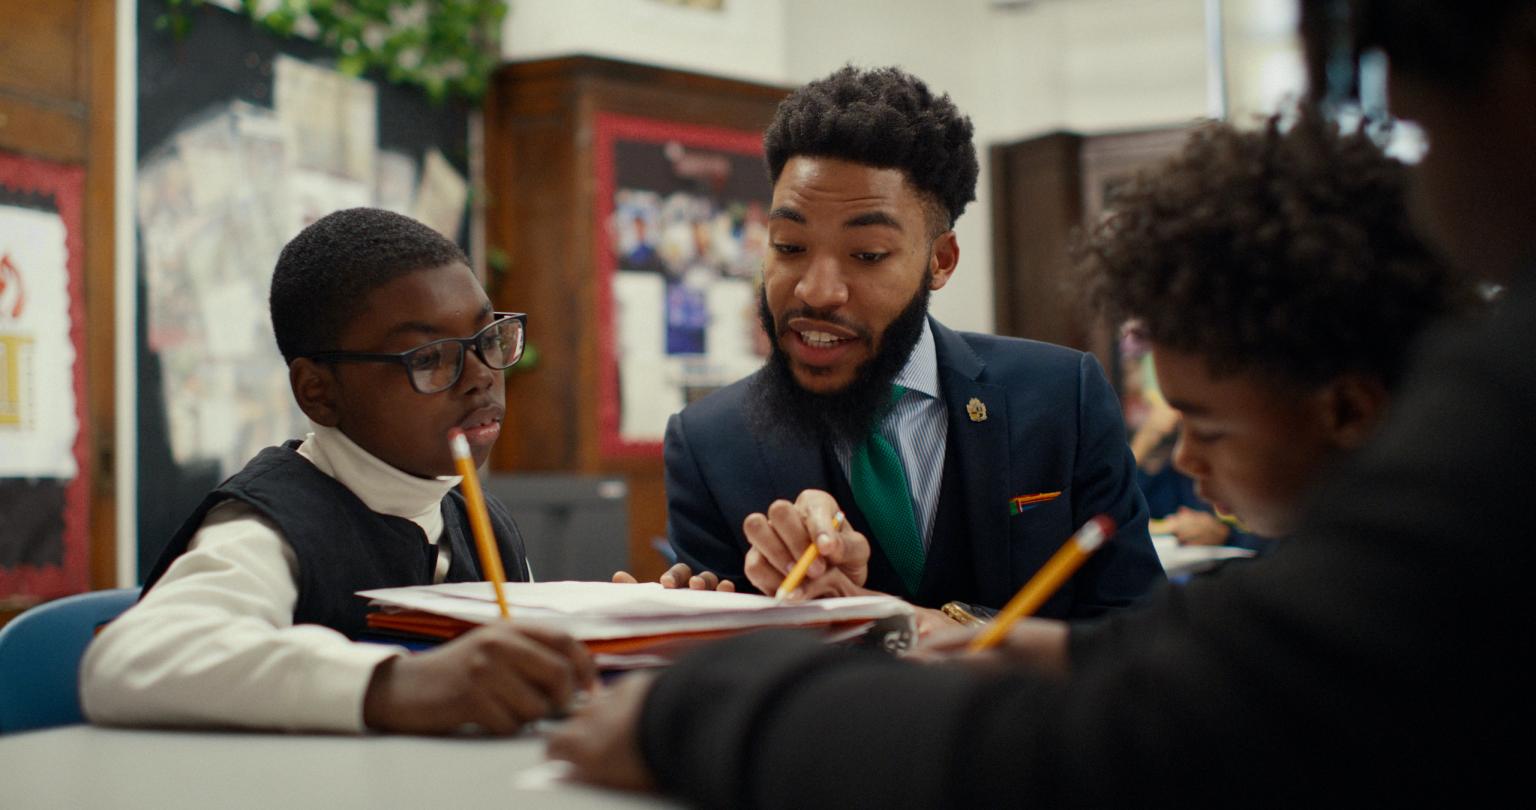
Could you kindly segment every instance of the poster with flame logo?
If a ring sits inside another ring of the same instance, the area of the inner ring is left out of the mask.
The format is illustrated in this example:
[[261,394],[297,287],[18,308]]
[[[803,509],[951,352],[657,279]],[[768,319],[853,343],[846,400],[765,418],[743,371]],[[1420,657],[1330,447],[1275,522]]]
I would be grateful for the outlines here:
[[89,473],[86,457],[87,424],[81,417],[84,400],[82,253],[80,214],[83,178],[82,169],[0,152],[0,598],[21,604],[85,589],[87,582],[87,544],[89,521]]

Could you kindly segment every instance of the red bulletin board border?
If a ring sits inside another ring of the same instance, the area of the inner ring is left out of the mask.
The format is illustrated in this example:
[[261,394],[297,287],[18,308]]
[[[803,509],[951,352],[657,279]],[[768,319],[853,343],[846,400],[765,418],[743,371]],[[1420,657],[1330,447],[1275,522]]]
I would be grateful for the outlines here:
[[87,590],[88,586],[90,507],[90,489],[93,477],[90,462],[90,425],[84,372],[88,360],[84,324],[82,203],[84,187],[84,167],[67,165],[0,151],[0,186],[16,192],[50,196],[65,227],[70,324],[69,333],[75,352],[73,384],[78,431],[73,448],[78,473],[66,488],[62,564],[45,566],[21,565],[11,569],[0,568],[0,595],[22,595],[51,598]]
[[762,157],[762,132],[716,127],[608,113],[597,113],[594,133],[595,187],[593,216],[597,278],[596,295],[600,361],[599,410],[600,452],[604,457],[661,458],[663,443],[626,441],[620,436],[620,404],[612,284],[617,262],[606,226],[614,210],[615,174],[615,144],[620,141],[660,144],[676,142],[688,147]]

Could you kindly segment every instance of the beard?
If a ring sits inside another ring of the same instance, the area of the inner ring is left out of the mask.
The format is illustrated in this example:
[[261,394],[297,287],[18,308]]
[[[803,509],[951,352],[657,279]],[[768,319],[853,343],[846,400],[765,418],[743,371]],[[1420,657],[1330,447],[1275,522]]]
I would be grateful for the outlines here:
[[[930,296],[931,271],[926,271],[919,287],[905,307],[885,329],[872,356],[859,365],[852,380],[842,389],[822,394],[800,386],[790,366],[790,359],[780,344],[781,332],[768,306],[765,289],[759,292],[759,315],[762,327],[770,338],[771,353],[762,371],[750,382],[748,418],[763,435],[785,434],[801,441],[852,445],[864,440],[876,419],[884,414],[890,403],[892,381],[905,365],[922,332]],[[833,312],[800,307],[784,312],[783,324],[796,317],[809,317],[855,328]],[[859,330],[864,341],[871,340],[866,330]]]

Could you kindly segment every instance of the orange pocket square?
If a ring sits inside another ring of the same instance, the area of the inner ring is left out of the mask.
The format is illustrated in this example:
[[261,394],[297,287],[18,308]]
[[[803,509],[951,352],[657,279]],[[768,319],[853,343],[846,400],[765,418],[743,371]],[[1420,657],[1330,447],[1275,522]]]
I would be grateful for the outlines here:
[[1016,496],[1010,499],[1009,503],[1010,515],[1015,515],[1039,505],[1054,500],[1062,494],[1061,490]]

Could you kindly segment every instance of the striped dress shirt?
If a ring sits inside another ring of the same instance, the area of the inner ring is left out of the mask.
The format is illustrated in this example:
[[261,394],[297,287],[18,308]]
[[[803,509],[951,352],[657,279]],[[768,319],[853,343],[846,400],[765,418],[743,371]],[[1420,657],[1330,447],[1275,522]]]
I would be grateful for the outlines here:
[[[935,342],[929,323],[925,317],[921,334],[906,364],[892,382],[908,389],[877,428],[879,432],[896,448],[901,458],[914,502],[914,515],[921,530],[925,551],[930,547],[942,479],[947,437],[947,407],[940,396]],[[835,449],[846,480],[851,481],[852,445],[841,445]]]

